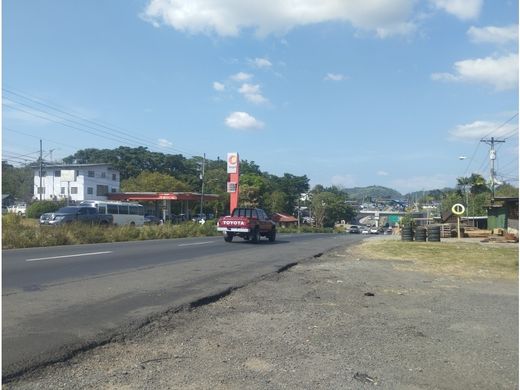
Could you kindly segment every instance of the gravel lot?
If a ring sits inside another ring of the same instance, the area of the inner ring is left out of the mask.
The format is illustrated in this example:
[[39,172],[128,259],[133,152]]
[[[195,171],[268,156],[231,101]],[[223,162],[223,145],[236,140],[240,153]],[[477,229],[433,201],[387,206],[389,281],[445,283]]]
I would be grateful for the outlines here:
[[398,271],[394,267],[398,262],[360,259],[352,249],[342,248],[300,264],[282,273],[268,276],[208,305],[166,313],[132,335],[79,355],[66,362],[53,365],[2,386],[7,389],[369,389],[518,389],[518,283],[485,279],[460,279],[446,275],[441,276],[413,271]]

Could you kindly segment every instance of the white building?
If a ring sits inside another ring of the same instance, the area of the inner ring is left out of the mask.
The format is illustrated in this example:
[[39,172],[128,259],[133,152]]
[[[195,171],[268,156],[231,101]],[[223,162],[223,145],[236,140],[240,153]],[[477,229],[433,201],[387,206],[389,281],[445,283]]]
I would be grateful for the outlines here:
[[40,200],[53,200],[68,199],[73,201],[92,200],[106,200],[109,193],[119,192],[120,188],[120,175],[119,171],[112,168],[110,164],[102,163],[98,164],[79,164],[57,165],[45,165],[42,172],[41,185],[39,168],[34,170],[34,199]]

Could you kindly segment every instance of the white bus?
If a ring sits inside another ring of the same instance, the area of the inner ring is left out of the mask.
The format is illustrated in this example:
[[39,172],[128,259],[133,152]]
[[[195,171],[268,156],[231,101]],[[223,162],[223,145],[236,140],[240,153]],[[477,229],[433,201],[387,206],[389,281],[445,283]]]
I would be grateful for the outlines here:
[[130,202],[112,201],[91,200],[87,200],[80,203],[81,206],[87,206],[96,207],[99,214],[109,214],[113,215],[114,225],[121,225],[142,226],[144,223],[144,206],[137,203]]

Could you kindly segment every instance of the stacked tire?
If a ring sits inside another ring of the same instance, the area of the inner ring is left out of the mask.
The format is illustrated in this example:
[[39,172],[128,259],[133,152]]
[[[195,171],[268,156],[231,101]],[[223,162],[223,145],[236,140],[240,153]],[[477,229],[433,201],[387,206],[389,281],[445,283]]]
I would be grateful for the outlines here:
[[401,237],[402,241],[413,241],[413,229],[411,225],[404,225],[401,231]]
[[440,226],[429,226],[428,229],[428,241],[433,242],[440,242],[441,240],[441,235]]
[[426,228],[422,227],[417,227],[416,231],[415,232],[415,241],[419,241],[426,242],[427,236],[427,232]]

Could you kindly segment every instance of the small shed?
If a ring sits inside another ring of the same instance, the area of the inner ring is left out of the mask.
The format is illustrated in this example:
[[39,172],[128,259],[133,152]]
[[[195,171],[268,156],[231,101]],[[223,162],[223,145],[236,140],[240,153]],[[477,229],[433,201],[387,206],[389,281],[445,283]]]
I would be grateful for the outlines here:
[[274,213],[271,218],[278,226],[284,227],[288,227],[297,225],[298,221],[298,219],[291,215],[282,213]]
[[496,197],[491,205],[488,206],[488,229],[492,229],[499,228],[513,234],[518,235],[519,221],[518,222],[519,204],[519,197]]

